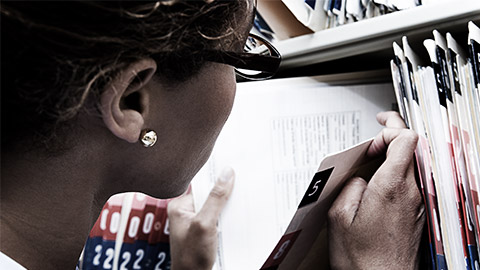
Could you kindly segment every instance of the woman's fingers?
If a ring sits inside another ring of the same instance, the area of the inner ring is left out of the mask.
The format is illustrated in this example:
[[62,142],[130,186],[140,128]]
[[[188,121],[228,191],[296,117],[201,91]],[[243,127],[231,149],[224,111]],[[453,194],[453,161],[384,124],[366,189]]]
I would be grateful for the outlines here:
[[362,199],[364,191],[367,187],[367,184],[365,180],[359,177],[355,177],[348,180],[341,192],[335,200],[330,209],[328,213],[329,217],[329,220],[335,220],[337,223],[347,227],[352,223]]
[[[385,154],[388,156],[393,156],[389,152],[393,151],[396,152],[400,152],[402,155],[399,157],[404,159],[405,155],[413,154],[413,153],[417,145],[418,135],[413,130],[405,129],[388,128],[384,128],[374,139],[369,147],[367,151],[367,156],[374,157]],[[396,151],[398,147],[409,151]],[[401,141],[400,143],[390,144],[395,140]]]
[[194,207],[193,196],[191,190],[191,185],[190,185],[185,193],[173,199],[169,202],[168,206],[171,210],[175,209],[184,212],[192,212],[192,214],[195,210]]
[[205,203],[198,213],[195,213],[193,206],[193,199],[191,191],[171,201],[168,206],[168,213],[170,221],[170,245],[172,260],[172,269],[211,269],[215,261],[216,253],[218,245],[217,230],[217,222],[221,212],[226,204],[234,186],[234,173],[232,169],[225,169],[216,182]]
[[377,115],[377,121],[386,127],[377,135],[369,148],[367,152],[367,155],[372,157],[387,153],[388,145],[402,133],[402,139],[407,139],[408,146],[411,146],[413,144],[408,143],[408,139],[413,142],[414,150],[418,139],[414,131],[405,129],[405,125],[403,120],[397,112],[390,111],[388,112],[382,112]]
[[330,262],[334,269],[412,269],[418,268],[418,249],[423,227],[424,213],[421,195],[416,185],[414,171],[414,153],[417,145],[418,137],[416,133],[407,129],[398,113],[388,112],[378,114],[377,119],[382,125],[387,126],[375,138],[367,152],[369,156],[386,155],[386,159],[367,184],[360,179],[356,178],[349,181],[330,209],[329,214],[329,236]]
[[369,150],[370,154],[386,153],[386,157],[385,161],[375,173],[369,183],[366,193],[368,195],[365,199],[364,204],[365,208],[375,208],[374,204],[383,204],[383,207],[387,207],[387,203],[395,206],[398,201],[409,204],[414,212],[421,203],[421,197],[417,185],[414,173],[414,155],[418,140],[418,136],[414,131],[406,129],[385,128],[375,139]]
[[196,217],[197,218],[206,224],[212,225],[216,225],[216,224],[221,213],[226,204],[231,193],[233,189],[235,175],[233,169],[229,168],[225,168],[216,182],[209,195],[202,208],[198,213]]
[[377,121],[382,125],[388,128],[406,128],[405,122],[398,112],[392,111],[389,111],[385,112],[381,112],[377,114]]

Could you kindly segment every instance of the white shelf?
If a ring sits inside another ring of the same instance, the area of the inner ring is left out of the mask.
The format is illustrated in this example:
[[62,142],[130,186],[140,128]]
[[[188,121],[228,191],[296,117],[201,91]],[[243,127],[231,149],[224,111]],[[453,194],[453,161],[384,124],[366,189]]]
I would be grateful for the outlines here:
[[441,2],[417,7],[407,10],[397,12],[317,32],[312,34],[297,37],[275,43],[283,58],[281,68],[289,68],[324,62],[387,49],[392,47],[392,42],[406,36],[423,34],[427,37],[431,37],[431,30],[436,29],[455,26],[467,28],[467,21],[480,21],[480,0],[455,0],[457,1]]

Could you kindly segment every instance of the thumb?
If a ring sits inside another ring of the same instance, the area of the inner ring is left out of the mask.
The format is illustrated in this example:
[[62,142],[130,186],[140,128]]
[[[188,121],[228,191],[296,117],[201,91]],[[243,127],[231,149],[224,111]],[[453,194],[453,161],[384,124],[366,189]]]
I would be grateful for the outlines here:
[[203,206],[201,210],[198,212],[197,217],[205,222],[205,224],[216,225],[219,216],[221,212],[225,206],[228,200],[233,189],[235,176],[233,169],[229,168],[225,168],[220,175]]
[[168,202],[167,209],[167,214],[170,220],[170,224],[179,224],[171,227],[171,229],[176,229],[181,227],[179,226],[184,226],[184,222],[181,221],[186,218],[190,218],[194,216],[195,212],[193,200],[193,196],[191,190],[191,184],[185,193],[177,197],[172,199]]
[[190,212],[194,212],[195,211],[194,206],[192,190],[192,186],[190,185],[189,184],[187,191],[186,191],[181,195],[172,199],[168,202],[167,208],[171,208],[180,209],[184,211]]
[[406,126],[404,120],[400,115],[398,112],[393,111],[390,111],[386,112],[381,112],[377,114],[377,121],[382,125],[388,128],[406,128]]
[[362,199],[364,191],[366,190],[367,184],[365,180],[359,177],[355,177],[348,180],[341,192],[332,205],[328,213],[329,219],[332,222],[339,223],[343,225],[348,226],[352,224]]

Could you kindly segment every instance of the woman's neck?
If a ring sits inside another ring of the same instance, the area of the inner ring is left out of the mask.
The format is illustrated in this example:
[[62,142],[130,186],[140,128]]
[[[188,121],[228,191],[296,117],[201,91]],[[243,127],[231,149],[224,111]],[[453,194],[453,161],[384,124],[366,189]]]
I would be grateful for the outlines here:
[[44,159],[27,156],[14,160],[9,157],[2,156],[1,209],[1,241],[0,250],[28,269],[74,269],[90,230],[98,215],[107,197],[98,195],[94,179],[98,176],[89,164],[93,160],[66,156]]

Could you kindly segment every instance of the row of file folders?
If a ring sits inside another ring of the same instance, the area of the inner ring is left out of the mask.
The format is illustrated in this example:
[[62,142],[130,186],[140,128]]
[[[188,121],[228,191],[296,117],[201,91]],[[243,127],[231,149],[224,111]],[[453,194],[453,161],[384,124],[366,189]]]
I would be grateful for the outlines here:
[[402,10],[413,8],[417,6],[452,0],[283,0],[279,1],[263,0],[257,0],[257,11],[255,19],[254,28],[255,33],[273,42],[296,36],[315,32],[367,19]]
[[480,187],[480,109],[480,29],[472,22],[468,22],[468,40],[457,40],[449,33],[443,34],[435,30],[431,39],[424,40],[423,44],[428,54],[428,59],[422,59],[410,46],[406,36],[402,40],[402,46],[393,43],[395,57],[391,62],[392,77],[400,112],[408,126],[419,134],[419,142],[415,153],[419,177],[424,200],[427,218],[427,230],[429,242],[428,261],[431,269],[479,269],[480,225],[480,209],[478,192]]
[[130,192],[118,194],[111,197],[104,206],[87,239],[83,252],[77,265],[77,269],[84,270],[98,269],[107,270],[117,269],[121,270],[134,269],[169,270],[171,263],[169,237],[169,223],[167,213],[167,206],[170,199],[157,199],[141,193]]

